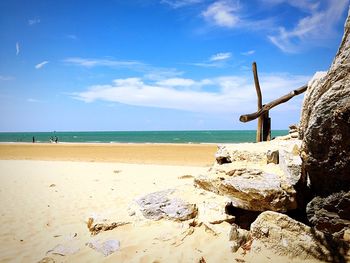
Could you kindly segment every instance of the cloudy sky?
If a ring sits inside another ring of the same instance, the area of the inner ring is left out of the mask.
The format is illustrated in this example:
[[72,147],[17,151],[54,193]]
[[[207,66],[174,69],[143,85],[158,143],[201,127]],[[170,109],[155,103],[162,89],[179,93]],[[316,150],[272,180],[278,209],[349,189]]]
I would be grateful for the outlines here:
[[[194,130],[255,129],[257,122],[239,123],[239,115],[256,111],[256,97],[251,70],[252,61],[257,61],[264,104],[308,82],[315,72],[328,69],[340,43],[349,5],[349,0],[155,0],[58,1],[54,0],[2,0],[0,6],[0,131],[50,131],[141,130]],[[273,129],[286,129],[288,125],[298,121],[303,96],[299,96],[271,111]]]

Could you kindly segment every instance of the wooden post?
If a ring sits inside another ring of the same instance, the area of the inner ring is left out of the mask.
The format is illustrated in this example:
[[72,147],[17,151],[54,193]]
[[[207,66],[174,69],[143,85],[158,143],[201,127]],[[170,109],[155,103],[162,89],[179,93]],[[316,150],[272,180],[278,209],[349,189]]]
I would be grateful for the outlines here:
[[[252,67],[252,69],[254,77],[254,81],[257,94],[257,102],[258,110],[259,112],[262,108],[262,96],[259,81],[258,77],[257,68],[256,62],[253,62]],[[258,119],[258,123],[256,137],[256,142],[261,142],[262,138],[262,137],[263,117],[261,115]]]
[[265,141],[270,141],[271,139],[271,118],[269,116],[269,111],[268,111],[264,114],[263,115],[263,125],[262,140]]
[[256,142],[267,141],[271,141],[271,119],[269,116],[269,110],[278,105],[284,103],[288,101],[295,96],[300,94],[306,91],[309,86],[305,85],[271,102],[266,104],[267,105],[262,105],[262,95],[259,82],[256,62],[253,62],[252,69],[254,77],[254,81],[257,94],[257,103],[258,109],[256,112],[249,114],[241,115],[239,119],[242,122],[246,122],[251,121],[258,118],[258,124],[256,136]]

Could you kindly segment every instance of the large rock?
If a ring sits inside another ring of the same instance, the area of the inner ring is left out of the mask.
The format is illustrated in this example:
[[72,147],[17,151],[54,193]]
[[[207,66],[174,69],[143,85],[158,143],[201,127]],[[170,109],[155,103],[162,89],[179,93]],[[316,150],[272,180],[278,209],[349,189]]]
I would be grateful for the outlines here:
[[295,186],[299,181],[301,177],[302,160],[301,159],[299,154],[301,142],[300,140],[293,140],[293,143],[291,143],[286,147],[279,150],[279,165],[280,167],[283,171],[286,177],[286,179],[291,185]]
[[318,74],[308,88],[303,105],[300,130],[300,135],[303,140],[302,155],[304,168],[309,177],[312,189],[317,195],[326,196],[332,193],[344,190],[346,191],[350,189],[350,177],[349,173],[350,169],[350,9],[349,15],[345,25],[345,30],[342,42],[335,58],[329,70],[326,75],[322,75]]
[[[277,140],[252,144],[221,145],[216,155],[217,161],[210,169],[207,174],[200,176],[194,179],[195,186],[214,193],[227,197],[231,200],[234,207],[246,210],[255,211],[262,211],[269,210],[283,212],[290,210],[296,209],[298,205],[296,186],[301,177],[301,159],[299,155],[301,140],[293,139],[295,140],[281,141]],[[272,163],[267,164],[268,158]],[[271,153],[275,153],[273,158]]]
[[229,145],[220,145],[219,144],[217,153],[215,155],[216,160],[217,164],[221,165],[222,164],[231,163],[237,161],[254,162],[258,162],[266,160],[266,153],[262,151],[260,150],[262,149],[256,149],[255,151],[251,151],[243,150],[244,144],[241,144],[241,147],[238,147],[238,145],[231,146]]
[[240,171],[236,174],[227,178],[214,176],[210,175],[197,177],[194,181],[195,185],[196,186],[208,191],[214,192],[214,193],[228,197],[231,199],[234,207],[255,211],[263,211],[267,210],[280,211],[284,212],[288,210],[294,209],[297,207],[296,200],[296,193],[293,188],[283,183],[278,175],[265,173],[265,172],[257,170],[248,170],[245,172]]
[[198,210],[195,204],[190,204],[184,201],[178,197],[173,195],[176,191],[172,189],[151,193],[137,199],[136,202],[139,206],[142,213],[145,218],[155,220],[159,220],[163,218],[171,220],[180,221],[188,220],[196,217]]
[[316,102],[314,97],[316,92],[318,91],[318,87],[322,85],[327,75],[327,71],[317,71],[308,83],[308,89],[306,90],[303,102],[300,121],[299,131],[299,135],[301,139],[304,138],[304,135],[309,122],[310,115]]
[[251,249],[251,253],[258,253],[266,249],[279,256],[286,256],[292,258],[298,258],[302,260],[309,259],[315,259],[330,262],[346,262],[350,259],[349,244],[340,240],[335,239],[331,236],[327,235],[291,218],[286,215],[270,211],[267,211],[260,214],[256,220],[251,224],[251,234],[252,240]]
[[307,205],[306,210],[307,216],[309,221],[319,230],[325,231],[331,233],[336,233],[339,237],[343,237],[346,229],[350,229],[350,191],[346,193],[342,192],[330,195],[326,198],[316,197]]

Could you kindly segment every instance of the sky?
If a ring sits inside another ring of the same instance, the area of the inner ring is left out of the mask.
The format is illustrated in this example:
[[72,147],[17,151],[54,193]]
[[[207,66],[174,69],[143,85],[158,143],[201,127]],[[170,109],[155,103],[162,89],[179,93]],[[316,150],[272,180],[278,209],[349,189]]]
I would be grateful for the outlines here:
[[[0,0],[0,132],[23,131],[91,131],[194,130],[243,130],[256,128],[257,121],[239,123],[239,115],[255,112],[257,108],[257,100],[251,66],[256,60],[263,97],[263,103],[267,103],[307,83],[317,71],[327,71],[340,45],[350,0],[138,0],[71,1],[67,0]],[[288,102],[271,109],[272,129],[288,129],[288,125],[299,122],[303,95],[299,95]]]

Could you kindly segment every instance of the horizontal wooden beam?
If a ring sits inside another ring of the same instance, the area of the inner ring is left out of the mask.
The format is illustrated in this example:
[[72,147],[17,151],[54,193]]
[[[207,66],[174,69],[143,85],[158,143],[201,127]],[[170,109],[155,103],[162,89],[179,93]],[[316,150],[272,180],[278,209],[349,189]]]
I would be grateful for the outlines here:
[[309,86],[305,85],[293,91],[269,103],[264,105],[261,109],[256,112],[250,114],[242,115],[241,115],[239,120],[242,122],[248,122],[253,120],[259,117],[274,107],[280,104],[288,101],[295,96],[300,94],[306,91],[308,87]]

